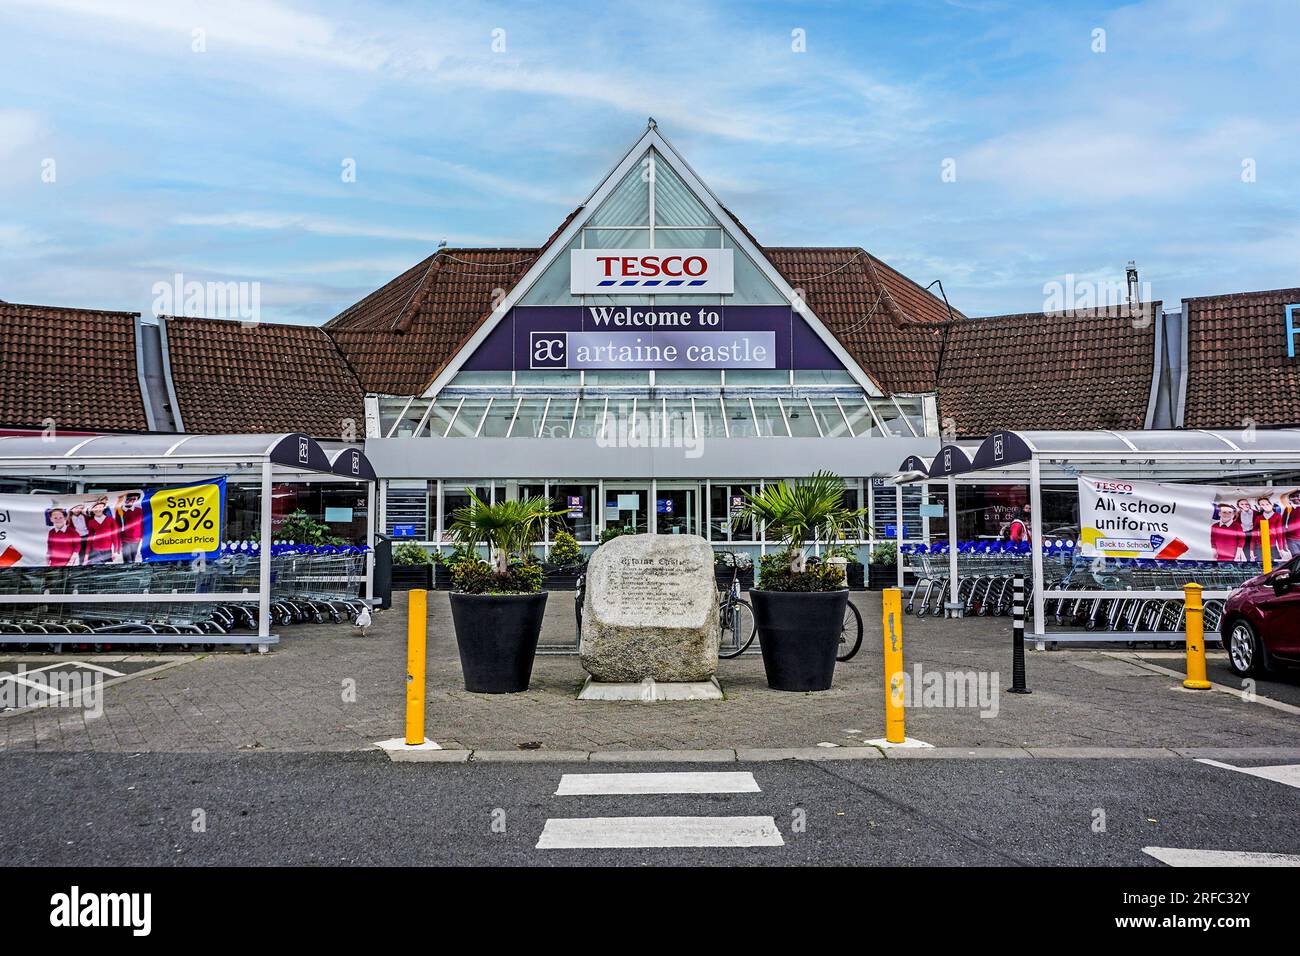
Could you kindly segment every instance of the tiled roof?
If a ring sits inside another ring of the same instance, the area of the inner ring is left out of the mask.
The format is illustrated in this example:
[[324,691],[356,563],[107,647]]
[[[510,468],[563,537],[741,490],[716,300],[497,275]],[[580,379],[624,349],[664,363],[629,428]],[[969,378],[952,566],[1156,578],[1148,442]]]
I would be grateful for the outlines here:
[[1196,428],[1239,428],[1252,421],[1259,425],[1300,425],[1300,359],[1288,358],[1285,325],[1286,306],[1300,304],[1300,288],[1185,299],[1187,331],[1187,381],[1184,426]]
[[[849,353],[885,392],[933,392],[944,325],[949,319],[943,301],[858,247],[765,247],[766,256]],[[954,309],[953,316],[959,321],[965,317]]]
[[[412,395],[423,390],[491,313],[494,297],[509,291],[541,254],[543,249],[447,249],[433,255],[325,324],[369,392]],[[794,288],[801,289],[809,306],[885,391],[904,392],[933,390],[943,323],[948,319],[943,302],[862,250],[851,248],[770,248],[763,251]]]
[[268,433],[300,431],[322,438],[364,435],[363,393],[358,380],[329,336],[321,328],[270,323],[247,324],[236,321],[171,316],[164,321],[172,377],[185,432],[211,433]]
[[135,323],[138,314],[32,305],[0,303],[0,426],[41,428],[52,419],[56,429],[80,430],[145,431],[148,426],[137,373]]
[[325,327],[352,366],[366,391],[407,396],[422,391],[465,341],[491,313],[494,303],[519,280],[540,254],[539,249],[444,249],[434,254],[328,322]]
[[968,320],[954,325],[947,346],[939,388],[939,414],[946,427],[949,419],[959,438],[981,438],[1000,429],[1142,429],[1145,423],[1154,369],[1156,319],[1161,313],[1160,302],[1147,304],[1135,319],[1120,308],[1077,312],[1066,315],[1031,313]]

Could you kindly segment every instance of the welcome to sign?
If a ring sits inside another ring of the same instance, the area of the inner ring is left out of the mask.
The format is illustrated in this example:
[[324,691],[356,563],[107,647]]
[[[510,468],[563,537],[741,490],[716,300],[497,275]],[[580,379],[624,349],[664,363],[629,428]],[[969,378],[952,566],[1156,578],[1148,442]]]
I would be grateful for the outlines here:
[[806,321],[787,306],[755,306],[681,305],[671,306],[621,305],[617,306],[518,306],[511,310],[463,366],[465,371],[508,371],[548,369],[784,369],[841,370],[841,363]]

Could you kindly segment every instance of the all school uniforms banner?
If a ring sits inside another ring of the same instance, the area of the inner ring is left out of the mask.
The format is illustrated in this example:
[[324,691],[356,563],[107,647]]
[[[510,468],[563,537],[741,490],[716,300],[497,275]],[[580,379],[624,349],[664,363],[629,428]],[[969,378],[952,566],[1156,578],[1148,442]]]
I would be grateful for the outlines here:
[[1128,557],[1225,562],[1262,560],[1262,526],[1267,522],[1274,559],[1286,559],[1300,552],[1300,488],[1257,486],[1217,486],[1131,481],[1083,475],[1078,479],[1082,553],[1089,556]]
[[201,556],[215,557],[220,548],[224,523],[225,478],[188,485],[120,490],[72,495],[0,495],[0,567],[50,567],[184,560]]

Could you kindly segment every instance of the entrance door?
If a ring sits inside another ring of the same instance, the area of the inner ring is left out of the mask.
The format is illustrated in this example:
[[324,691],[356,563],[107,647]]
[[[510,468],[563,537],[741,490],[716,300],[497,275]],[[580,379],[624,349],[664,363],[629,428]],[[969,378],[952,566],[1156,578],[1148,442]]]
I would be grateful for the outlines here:
[[607,530],[611,528],[626,528],[637,533],[648,533],[648,513],[649,491],[648,484],[623,484],[605,483],[604,526]]
[[668,484],[664,482],[658,482],[656,486],[656,534],[699,534],[699,487],[697,483]]

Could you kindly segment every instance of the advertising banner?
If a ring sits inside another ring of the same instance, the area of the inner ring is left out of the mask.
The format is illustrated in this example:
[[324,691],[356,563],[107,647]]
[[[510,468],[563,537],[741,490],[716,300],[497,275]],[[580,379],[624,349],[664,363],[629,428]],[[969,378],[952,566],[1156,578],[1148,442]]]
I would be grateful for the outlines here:
[[1300,489],[1263,486],[1215,486],[1131,481],[1082,475],[1078,480],[1082,554],[1089,556],[1232,562],[1262,560],[1262,524],[1267,523],[1274,560],[1286,560],[1300,552]]
[[51,567],[152,561],[186,560],[200,556],[215,557],[221,545],[224,522],[225,478],[190,485],[53,495],[0,495],[0,567]]

